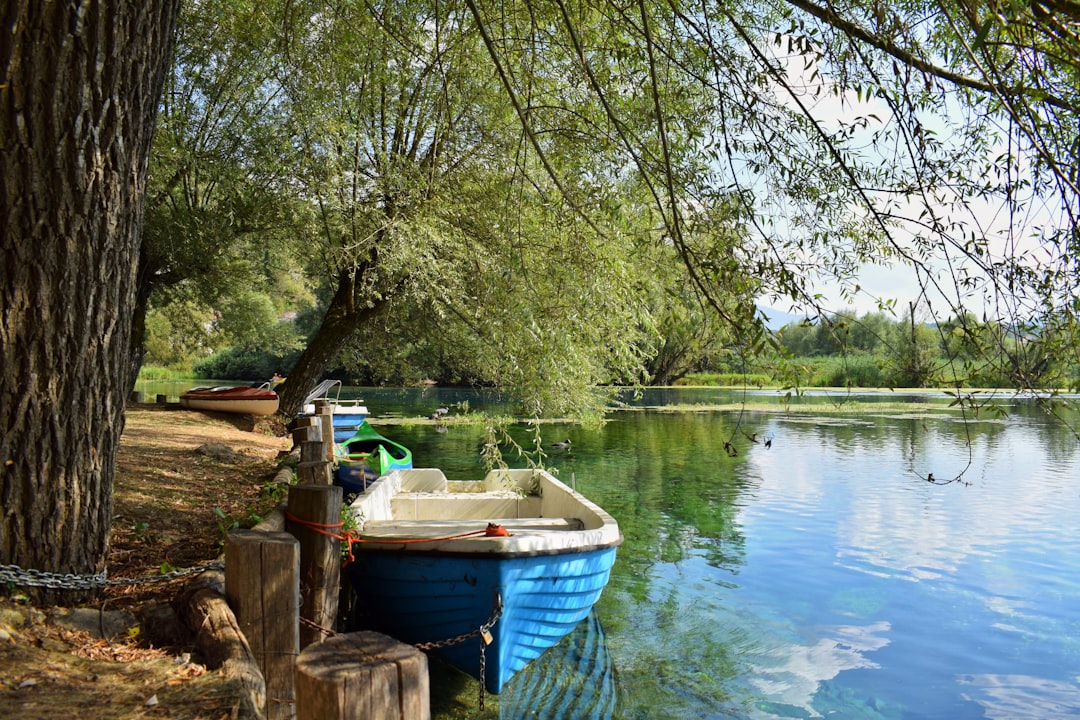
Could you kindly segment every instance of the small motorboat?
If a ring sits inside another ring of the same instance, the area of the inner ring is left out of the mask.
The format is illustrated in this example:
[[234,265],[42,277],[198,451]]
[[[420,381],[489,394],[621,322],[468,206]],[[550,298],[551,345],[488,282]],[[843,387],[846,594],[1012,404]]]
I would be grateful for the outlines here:
[[335,446],[335,457],[337,464],[335,475],[337,482],[348,492],[364,492],[368,484],[376,478],[392,470],[412,468],[412,455],[409,449],[381,435],[365,419],[349,438]]
[[360,529],[360,539],[351,545],[356,559],[346,567],[356,596],[358,624],[427,649],[442,660],[482,681],[488,692],[499,693],[512,676],[557,643],[587,617],[607,583],[622,534],[612,516],[544,470],[493,470],[481,481],[449,481],[439,469],[394,470],[378,479],[348,506]]
[[330,405],[332,415],[333,437],[335,443],[341,443],[351,438],[365,421],[368,415],[368,409],[360,399],[346,400],[340,400],[341,380],[324,380],[311,391],[305,400],[301,415],[316,415],[317,403],[324,402]]
[[239,414],[260,415],[270,415],[277,411],[279,404],[279,396],[270,389],[239,386],[220,386],[214,387],[202,386],[193,388],[180,395],[180,406],[189,409]]
[[356,433],[365,422],[369,411],[362,400],[338,400],[331,405],[334,442],[339,443],[347,441]]

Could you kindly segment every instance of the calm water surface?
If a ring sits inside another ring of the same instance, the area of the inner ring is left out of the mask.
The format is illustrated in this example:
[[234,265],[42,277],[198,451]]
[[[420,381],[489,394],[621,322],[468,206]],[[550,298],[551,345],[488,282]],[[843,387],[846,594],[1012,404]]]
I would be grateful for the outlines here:
[[[604,427],[542,426],[546,442],[571,437],[572,452],[552,451],[547,463],[617,518],[625,537],[609,584],[589,621],[477,711],[477,683],[451,671],[433,669],[433,714],[439,720],[465,717],[542,718],[1069,718],[1080,716],[1080,445],[1068,426],[1045,415],[1033,401],[1008,400],[1009,418],[966,421],[944,401],[930,411],[910,412],[891,406],[849,414],[715,411],[669,413],[639,409],[616,412]],[[481,429],[387,425],[383,432],[411,447],[417,466],[442,466],[453,480],[482,474],[476,451]],[[375,416],[387,414],[423,415],[458,398],[444,391],[361,391]],[[725,403],[732,397],[713,390],[648,391],[638,405]],[[925,480],[929,472],[941,480],[961,475],[966,484],[933,485]],[[483,406],[488,399],[474,398],[469,407]]]

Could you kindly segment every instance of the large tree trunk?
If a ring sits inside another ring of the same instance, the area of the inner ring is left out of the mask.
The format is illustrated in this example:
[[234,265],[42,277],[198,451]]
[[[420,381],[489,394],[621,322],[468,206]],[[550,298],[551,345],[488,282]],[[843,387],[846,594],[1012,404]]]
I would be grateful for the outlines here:
[[[6,72],[0,83],[0,196],[6,214],[0,239],[4,280],[0,295],[0,524],[0,563],[48,572],[92,575],[104,570],[110,525],[115,454],[123,424],[124,401],[132,381],[128,359],[144,189],[158,100],[171,49],[179,0],[99,0],[93,3],[35,0],[7,0],[0,11],[0,65]],[[61,591],[35,591],[40,601],[60,600]]]
[[318,384],[326,370],[335,359],[348,339],[365,320],[378,314],[385,304],[385,300],[357,303],[354,273],[344,272],[340,275],[338,287],[321,324],[295,365],[289,372],[286,383],[281,390],[280,412],[288,416],[294,416],[300,412],[307,394]]

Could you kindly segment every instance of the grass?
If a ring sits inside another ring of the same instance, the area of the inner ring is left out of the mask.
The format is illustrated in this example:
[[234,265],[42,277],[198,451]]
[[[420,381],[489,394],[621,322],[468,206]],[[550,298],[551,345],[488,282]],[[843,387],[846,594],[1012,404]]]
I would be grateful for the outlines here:
[[178,380],[195,379],[193,372],[189,369],[175,369],[159,366],[149,366],[145,365],[140,368],[138,376],[138,381],[145,381],[160,382]]

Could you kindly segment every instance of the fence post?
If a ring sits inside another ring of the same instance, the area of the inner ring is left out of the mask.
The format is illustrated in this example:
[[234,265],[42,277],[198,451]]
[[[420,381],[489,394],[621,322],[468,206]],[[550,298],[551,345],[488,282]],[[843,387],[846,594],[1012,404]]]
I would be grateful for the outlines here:
[[321,436],[318,424],[318,419],[313,417],[301,417],[296,419],[296,424],[292,432],[293,441],[295,446],[299,446],[306,441],[314,441],[319,440]]
[[416,647],[399,642],[388,636],[373,632],[357,632],[332,637],[324,642],[309,646],[300,654],[296,669],[297,720],[431,720],[427,657]]
[[334,433],[333,426],[333,405],[327,400],[317,400],[315,403],[316,411],[321,423],[322,436],[321,439],[325,445],[324,450],[327,462],[333,462]]
[[[308,484],[290,487],[288,498],[288,515],[285,529],[299,540],[300,556],[300,579],[301,617],[320,627],[334,631],[337,617],[341,579],[341,541],[316,528],[341,523],[342,499],[342,488],[338,486]],[[305,624],[299,628],[300,649],[321,641],[324,636],[320,631]],[[337,528],[328,532],[340,532]]]
[[295,718],[295,664],[299,651],[299,544],[295,537],[285,532],[265,533],[248,530],[238,530],[228,533],[225,550],[225,592],[239,627],[249,644],[266,682],[266,717],[270,720]]
[[300,443],[300,460],[297,466],[297,473],[301,483],[327,485],[331,484],[332,472],[330,464],[325,457],[325,444],[320,441],[306,441]]

